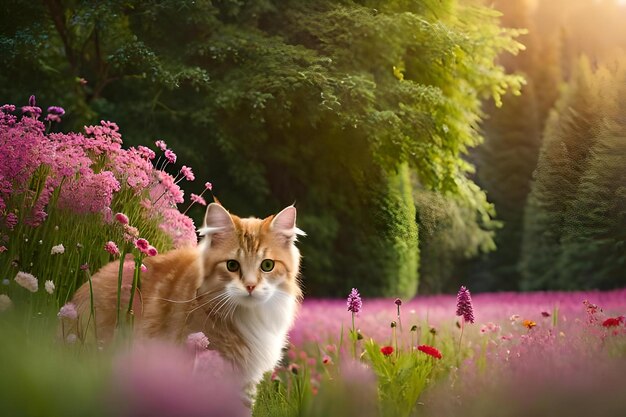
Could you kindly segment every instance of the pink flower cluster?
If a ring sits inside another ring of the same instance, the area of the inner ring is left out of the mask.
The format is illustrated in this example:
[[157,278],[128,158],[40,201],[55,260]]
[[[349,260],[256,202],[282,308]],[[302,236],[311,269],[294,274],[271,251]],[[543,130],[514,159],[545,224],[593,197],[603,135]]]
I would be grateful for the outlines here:
[[[46,220],[53,195],[57,195],[56,208],[80,214],[101,214],[108,224],[112,219],[112,206],[117,193],[123,189],[130,189],[142,203],[145,217],[157,219],[163,231],[171,236],[175,247],[195,245],[197,241],[193,221],[179,212],[176,206],[184,201],[184,195],[173,176],[161,169],[156,169],[152,162],[156,155],[154,151],[144,146],[122,149],[122,137],[116,124],[102,120],[99,125],[84,127],[84,133],[46,133],[46,126],[40,119],[42,112],[32,95],[28,105],[21,108],[23,116],[14,115],[19,110],[13,105],[0,106],[0,173],[0,238],[23,222],[28,226],[37,227]],[[57,123],[65,113],[61,107],[50,106],[46,120]],[[176,156],[163,141],[156,141],[157,148],[166,153],[165,157],[169,163],[175,163]],[[190,182],[195,179],[191,168],[184,166],[177,174]],[[107,250],[113,254],[117,253],[110,244]],[[39,184],[37,189],[32,189],[32,184]]]

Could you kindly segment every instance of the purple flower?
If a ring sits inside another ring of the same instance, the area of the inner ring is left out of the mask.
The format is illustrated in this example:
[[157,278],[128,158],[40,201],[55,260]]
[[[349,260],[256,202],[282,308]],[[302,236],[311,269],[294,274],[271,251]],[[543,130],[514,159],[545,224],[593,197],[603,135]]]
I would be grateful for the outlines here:
[[29,106],[36,106],[36,99],[35,95],[31,95],[29,98]]
[[398,307],[402,305],[402,300],[400,298],[396,298],[394,302]]
[[461,287],[457,295],[457,307],[456,316],[462,316],[465,322],[474,323],[473,306],[472,307],[471,295],[469,291],[465,286],[461,286]]
[[76,311],[76,306],[72,303],[67,303],[59,310],[58,314],[57,314],[59,318],[67,318],[71,320],[76,320],[78,316],[77,309]]
[[13,230],[18,223],[18,218],[16,214],[14,213],[8,213],[6,216],[5,223],[7,227],[9,230]]
[[361,311],[362,307],[362,301],[359,293],[357,289],[353,288],[350,294],[348,295],[347,302],[348,311],[353,312],[351,313],[357,314]]
[[49,106],[47,110],[48,113],[51,114],[58,116],[62,116],[65,114],[65,110],[61,107],[57,106]]

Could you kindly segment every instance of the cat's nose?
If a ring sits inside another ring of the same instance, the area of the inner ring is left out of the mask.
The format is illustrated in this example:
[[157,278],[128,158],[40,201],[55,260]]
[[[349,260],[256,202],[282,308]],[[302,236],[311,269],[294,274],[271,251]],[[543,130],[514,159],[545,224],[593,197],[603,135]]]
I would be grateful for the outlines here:
[[249,294],[251,295],[254,290],[256,286],[254,285],[246,285],[246,288]]

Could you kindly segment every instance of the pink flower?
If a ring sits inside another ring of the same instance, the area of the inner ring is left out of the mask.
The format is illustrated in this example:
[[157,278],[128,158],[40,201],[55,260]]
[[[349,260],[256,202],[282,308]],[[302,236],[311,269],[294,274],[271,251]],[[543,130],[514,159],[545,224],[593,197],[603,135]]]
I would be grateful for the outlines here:
[[140,252],[148,254],[147,253],[148,249],[150,245],[148,241],[147,240],[143,238],[140,238],[135,241],[135,246]]
[[191,193],[190,198],[193,203],[195,203],[199,204],[203,206],[206,206],[207,204],[206,200],[201,196]]
[[139,232],[137,228],[129,225],[127,224],[128,225],[124,225],[124,239],[128,242],[134,241],[139,235]]
[[72,303],[67,303],[60,309],[57,315],[60,318],[67,318],[71,320],[76,320],[78,316],[77,309],[76,311],[76,306]]
[[45,289],[48,294],[53,294],[55,287],[54,282],[50,280],[46,280],[44,285]]
[[161,151],[165,151],[167,148],[167,144],[162,140],[157,140],[156,142],[155,140],[155,144]]
[[205,189],[211,191],[213,187],[212,183],[210,182],[206,182],[205,185]]
[[165,157],[168,161],[170,163],[175,163],[177,158],[176,154],[172,151],[168,149],[165,152]]
[[6,216],[5,223],[7,227],[9,230],[13,230],[18,223],[18,218],[16,214],[14,213],[8,213]]
[[140,267],[140,271],[144,273],[148,271],[148,269],[142,262],[142,265]]
[[322,359],[322,363],[325,365],[331,364],[332,363],[332,359],[327,355],[324,355]]
[[19,271],[14,279],[16,283],[29,291],[33,293],[37,292],[38,288],[38,279],[31,274]]
[[129,224],[129,220],[127,216],[125,214],[121,213],[117,213],[115,216],[115,220],[117,220],[120,224],[124,225],[128,225]]
[[0,294],[0,313],[5,311],[11,308],[13,304],[11,300],[8,296],[4,294]]
[[63,244],[59,244],[51,247],[51,255],[62,254],[65,252],[65,248],[64,248]]
[[191,168],[186,166],[183,166],[180,171],[183,175],[187,181],[194,181],[195,179],[195,177],[193,173]]
[[141,157],[146,159],[151,160],[155,158],[155,152],[148,148],[144,146],[138,146],[138,151],[141,156]]
[[2,245],[1,247],[0,245],[0,253],[4,252],[8,250],[6,246]]
[[207,349],[210,342],[206,336],[203,332],[198,332],[196,333],[192,333],[188,335],[186,342],[187,347],[193,352],[201,351]]
[[151,257],[159,255],[157,249],[153,246],[149,246],[146,252],[147,255]]
[[120,255],[120,252],[118,247],[115,242],[111,241],[109,241],[105,243],[104,247],[105,251],[106,251],[112,255],[116,256]]

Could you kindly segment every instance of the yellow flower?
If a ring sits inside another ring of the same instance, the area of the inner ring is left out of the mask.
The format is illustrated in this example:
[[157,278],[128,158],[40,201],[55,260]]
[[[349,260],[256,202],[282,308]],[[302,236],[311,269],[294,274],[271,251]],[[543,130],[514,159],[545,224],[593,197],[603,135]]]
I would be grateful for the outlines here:
[[405,69],[404,68],[404,64],[402,64],[398,66],[399,67],[393,66],[393,73],[396,78],[401,81],[405,80],[404,79],[404,75],[403,73]]
[[536,322],[535,322],[531,320],[524,320],[522,324],[523,324],[523,326],[529,329],[531,329],[536,326]]

